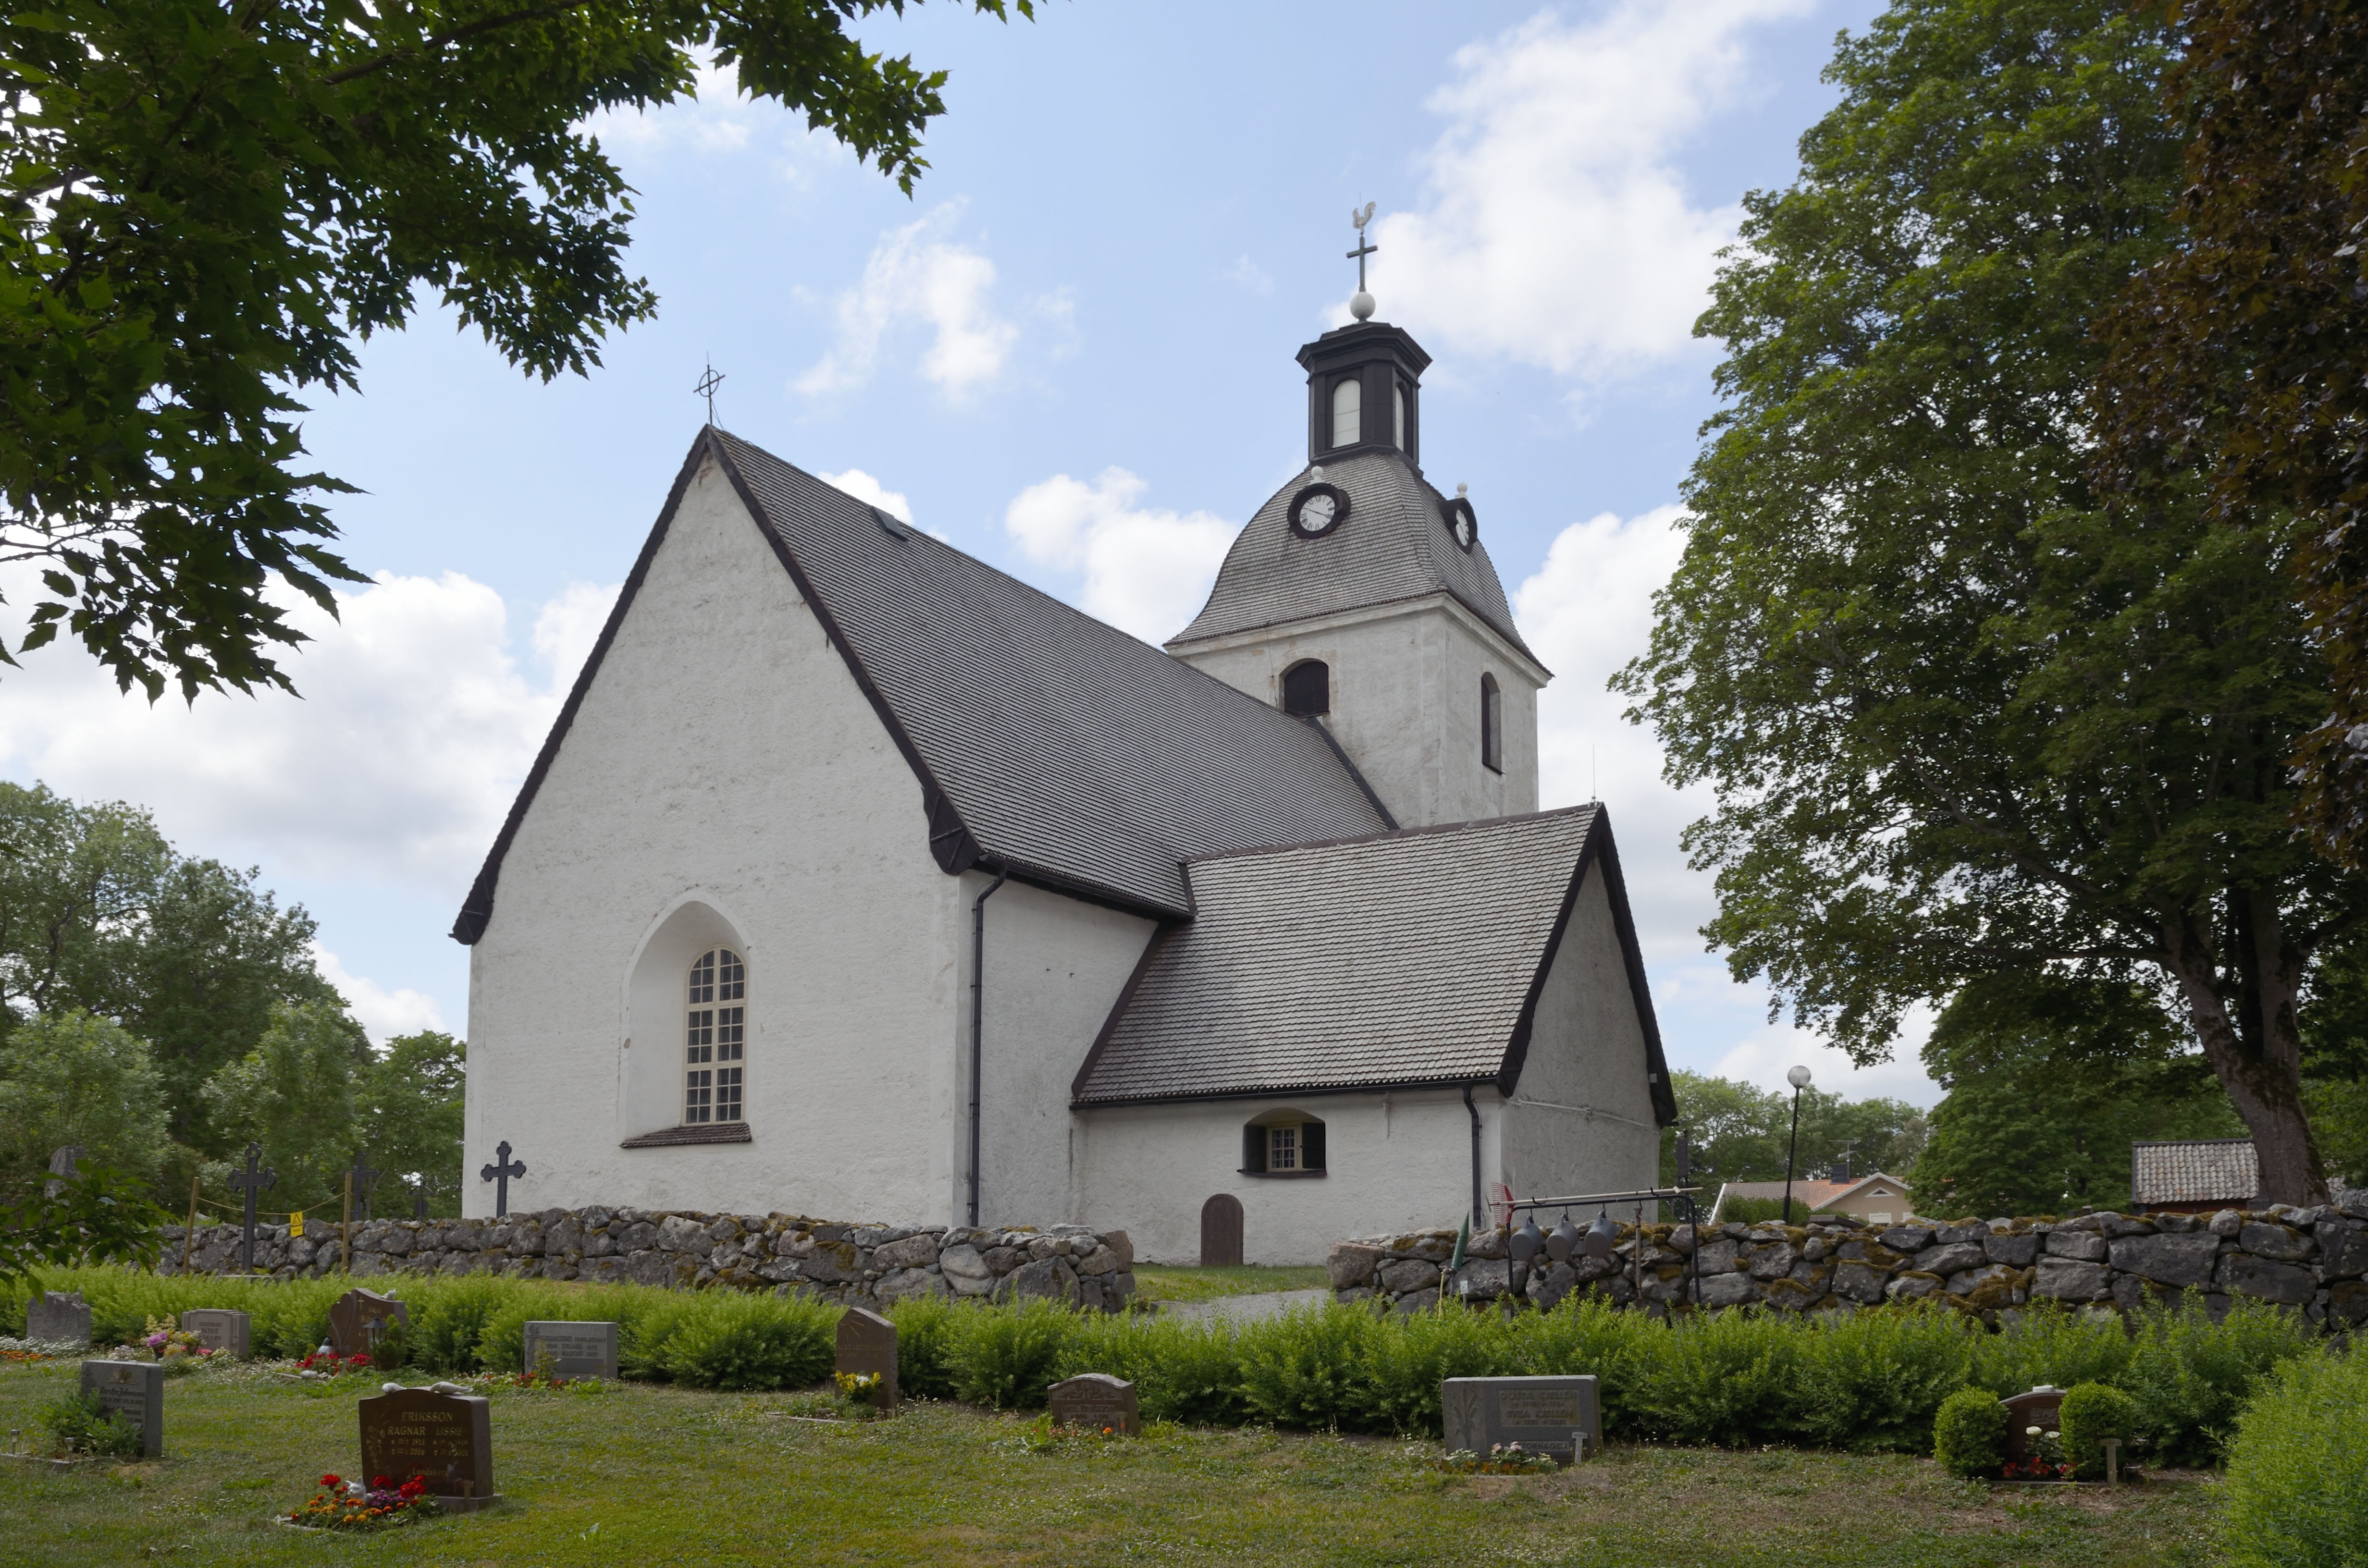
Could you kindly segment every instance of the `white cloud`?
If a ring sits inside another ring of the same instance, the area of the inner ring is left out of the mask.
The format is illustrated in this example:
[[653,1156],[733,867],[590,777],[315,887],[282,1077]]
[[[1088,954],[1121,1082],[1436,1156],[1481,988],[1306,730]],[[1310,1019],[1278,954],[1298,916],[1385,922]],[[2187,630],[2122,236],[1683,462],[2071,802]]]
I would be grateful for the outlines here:
[[445,1028],[438,1003],[425,993],[405,987],[389,991],[370,979],[351,974],[336,954],[314,943],[311,951],[318,972],[347,1000],[349,1012],[364,1028],[373,1043],[382,1044],[390,1038],[428,1030],[442,1031]]
[[860,469],[850,469],[839,473],[822,473],[819,477],[826,483],[911,525],[915,521],[907,496],[902,493],[889,491],[880,480]]
[[1243,254],[1223,276],[1247,292],[1261,295],[1270,295],[1274,289],[1274,282],[1271,277],[1247,256]]
[[1455,77],[1429,101],[1448,125],[1424,159],[1429,193],[1425,210],[1387,214],[1376,226],[1372,287],[1389,318],[1457,347],[1592,378],[1686,350],[1714,269],[1714,253],[1733,236],[1740,209],[1701,205],[1689,192],[1677,156],[1691,135],[1749,88],[1744,35],[1755,24],[1801,14],[1811,0],[1628,0],[1583,23],[1549,12],[1455,55]]
[[945,204],[916,222],[884,233],[867,263],[861,280],[834,301],[837,338],[830,350],[791,385],[806,396],[823,396],[857,387],[871,378],[888,341],[914,326],[924,326],[932,334],[916,369],[953,400],[964,398],[1003,374],[1019,336],[1019,327],[995,312],[992,301],[996,268],[986,256],[948,237],[962,209],[960,202]]
[[47,649],[0,678],[0,767],[80,799],[125,799],[154,808],[167,835],[226,857],[267,858],[280,874],[393,880],[457,896],[485,851],[617,590],[575,584],[532,620],[533,672],[513,656],[507,608],[491,587],[450,572],[436,579],[381,574],[366,589],[339,595],[341,619],[297,600],[290,619],[314,639],[287,661],[302,695],[202,696],[194,706],[124,696],[78,648]]
[[1063,473],[1023,490],[1008,507],[1005,526],[1029,558],[1042,564],[1084,574],[1081,605],[1087,612],[1147,641],[1157,642],[1178,631],[1200,607],[1237,530],[1235,525],[1201,510],[1188,514],[1133,506],[1147,483],[1122,468],[1106,468],[1090,485]]
[[1650,730],[1623,721],[1625,699],[1605,689],[1610,676],[1648,646],[1654,594],[1667,582],[1682,554],[1681,508],[1667,505],[1625,520],[1608,513],[1565,528],[1552,544],[1544,562],[1512,596],[1517,621],[1555,679],[1540,697],[1541,801],[1550,807],[1600,798],[1618,837],[1623,873],[1672,1064],[1776,1087],[1793,1062],[1809,1063],[1820,1085],[1856,1097],[1886,1094],[1930,1105],[1940,1094],[1918,1065],[1917,1050],[1929,1025],[1919,1019],[1898,1043],[1892,1062],[1861,1070],[1809,1033],[1766,1020],[1766,988],[1734,983],[1721,956],[1707,953],[1699,932],[1716,910],[1712,876],[1689,868],[1678,842],[1683,828],[1713,808],[1707,787],[1676,790],[1661,776],[1663,755]]

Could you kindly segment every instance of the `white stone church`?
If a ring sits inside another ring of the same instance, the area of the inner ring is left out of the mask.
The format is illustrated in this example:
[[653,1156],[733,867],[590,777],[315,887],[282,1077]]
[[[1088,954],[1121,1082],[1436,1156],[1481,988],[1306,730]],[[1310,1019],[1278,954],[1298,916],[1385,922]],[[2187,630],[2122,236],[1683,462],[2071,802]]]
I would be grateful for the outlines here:
[[[507,1142],[528,1167],[512,1204],[778,1211],[894,1223],[1079,1224],[1130,1232],[1140,1256],[1167,1261],[1313,1262],[1339,1237],[1454,1222],[1495,1199],[1650,1187],[1673,1102],[1609,822],[1600,805],[1538,812],[1536,695],[1550,677],[1516,628],[1469,500],[1441,494],[1420,467],[1422,349],[1399,328],[1365,320],[1305,346],[1310,463],[1243,528],[1200,615],[1161,650],[1112,629],[712,426],[699,435],[454,926],[472,951],[465,1170]],[[469,1213],[492,1213],[494,1187],[469,1180]]]

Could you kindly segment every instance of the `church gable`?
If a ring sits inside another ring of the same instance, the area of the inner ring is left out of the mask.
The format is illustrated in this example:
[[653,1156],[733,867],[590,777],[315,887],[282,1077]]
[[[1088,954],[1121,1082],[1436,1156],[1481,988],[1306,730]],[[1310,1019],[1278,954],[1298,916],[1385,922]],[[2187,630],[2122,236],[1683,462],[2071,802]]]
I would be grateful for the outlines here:
[[[1201,860],[1190,867],[1197,912],[1190,925],[1169,928],[1154,945],[1078,1075],[1072,1096],[1077,1106],[1486,1083],[1508,1095],[1522,1076],[1543,994],[1581,892],[1593,878],[1613,918],[1589,934],[1614,949],[1595,959],[1626,979],[1618,989],[1646,1044],[1651,1074],[1667,1078],[1601,808],[1588,807]],[[1674,1115],[1664,1080],[1652,1095],[1664,1118]]]

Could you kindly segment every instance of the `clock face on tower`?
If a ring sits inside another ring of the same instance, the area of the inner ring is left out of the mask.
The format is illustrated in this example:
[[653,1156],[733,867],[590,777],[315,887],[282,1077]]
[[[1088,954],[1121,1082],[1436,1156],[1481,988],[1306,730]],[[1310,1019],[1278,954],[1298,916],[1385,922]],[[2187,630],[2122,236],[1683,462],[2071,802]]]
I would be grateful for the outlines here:
[[1318,483],[1305,486],[1292,498],[1288,512],[1290,525],[1294,532],[1304,538],[1319,538],[1332,532],[1346,519],[1349,507],[1347,494],[1328,483]]
[[1467,553],[1472,550],[1476,540],[1476,517],[1468,500],[1459,496],[1447,502],[1442,510],[1442,517],[1459,547]]

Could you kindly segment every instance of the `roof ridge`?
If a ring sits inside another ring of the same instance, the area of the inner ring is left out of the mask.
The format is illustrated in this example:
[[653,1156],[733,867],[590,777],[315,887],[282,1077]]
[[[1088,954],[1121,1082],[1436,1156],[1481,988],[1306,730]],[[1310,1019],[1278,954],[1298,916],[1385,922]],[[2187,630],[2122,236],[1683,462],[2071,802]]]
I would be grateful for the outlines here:
[[1601,801],[1591,801],[1570,806],[1457,822],[1400,827],[1383,832],[1246,847],[1189,858],[1186,866],[1225,860],[1413,838],[1513,824],[1586,813],[1605,814]]

